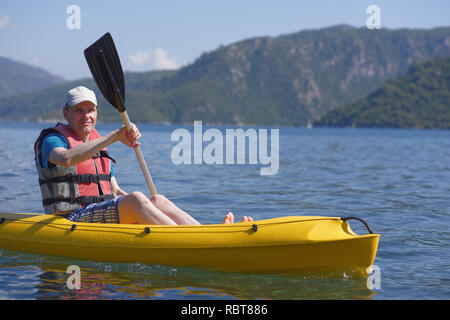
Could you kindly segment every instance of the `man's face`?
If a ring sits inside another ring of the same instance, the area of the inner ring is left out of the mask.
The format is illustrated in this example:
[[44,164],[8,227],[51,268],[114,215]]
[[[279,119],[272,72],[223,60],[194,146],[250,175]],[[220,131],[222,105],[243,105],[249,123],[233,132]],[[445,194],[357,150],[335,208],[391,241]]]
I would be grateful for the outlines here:
[[95,128],[97,117],[97,106],[89,101],[84,101],[72,107],[68,110],[64,107],[64,118],[68,121],[71,128],[78,136],[82,140],[86,139],[91,131]]

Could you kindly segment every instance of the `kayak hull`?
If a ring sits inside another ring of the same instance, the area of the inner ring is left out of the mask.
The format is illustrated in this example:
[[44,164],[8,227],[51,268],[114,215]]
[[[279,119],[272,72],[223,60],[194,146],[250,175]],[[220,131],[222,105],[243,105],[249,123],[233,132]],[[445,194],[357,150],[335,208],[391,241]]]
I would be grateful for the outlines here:
[[378,234],[356,235],[347,223],[339,218],[325,217],[287,217],[224,225],[172,226],[83,223],[74,223],[56,215],[18,214],[0,214],[0,219],[5,218],[0,225],[0,247],[17,251],[59,256],[83,260],[130,263],[138,262],[142,263],[206,268],[219,270],[258,273],[281,273],[352,272],[356,276],[366,276],[368,267],[372,265],[375,258],[379,239]]

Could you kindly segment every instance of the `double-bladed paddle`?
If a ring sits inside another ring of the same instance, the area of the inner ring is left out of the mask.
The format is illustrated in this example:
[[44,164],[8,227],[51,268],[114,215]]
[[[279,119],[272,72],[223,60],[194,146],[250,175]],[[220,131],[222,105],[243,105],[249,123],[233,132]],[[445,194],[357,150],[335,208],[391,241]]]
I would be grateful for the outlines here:
[[[84,54],[94,79],[106,100],[119,111],[127,131],[130,131],[131,127],[130,121],[126,110],[125,101],[125,86],[123,72],[120,60],[113,40],[109,32],[108,32],[89,47],[84,50]],[[134,149],[152,196],[156,194],[156,190],[139,146]]]

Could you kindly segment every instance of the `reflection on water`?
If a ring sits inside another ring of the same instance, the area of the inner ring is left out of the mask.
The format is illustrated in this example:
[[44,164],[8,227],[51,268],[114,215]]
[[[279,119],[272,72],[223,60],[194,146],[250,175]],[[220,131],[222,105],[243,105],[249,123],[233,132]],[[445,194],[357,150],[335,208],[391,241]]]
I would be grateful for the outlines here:
[[[3,250],[1,256],[3,261],[0,268],[0,298],[19,299],[124,299],[369,299],[375,293],[367,288],[366,279],[351,279],[344,276],[338,277],[308,275],[303,277],[297,276],[257,275],[241,273],[218,272],[192,268],[183,268],[135,263],[136,264],[118,264],[78,261],[54,257],[32,255]],[[81,289],[69,289],[66,282],[70,274],[66,273],[68,266],[73,264],[78,265],[81,271]],[[3,296],[7,292],[9,296]]]

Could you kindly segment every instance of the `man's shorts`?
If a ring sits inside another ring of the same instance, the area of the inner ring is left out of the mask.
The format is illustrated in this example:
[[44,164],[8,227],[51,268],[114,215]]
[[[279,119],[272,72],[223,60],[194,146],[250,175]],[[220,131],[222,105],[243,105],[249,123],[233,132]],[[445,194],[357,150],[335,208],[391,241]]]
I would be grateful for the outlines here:
[[67,216],[66,219],[75,222],[101,223],[119,223],[119,215],[118,206],[121,196],[99,203],[91,204],[76,210]]

